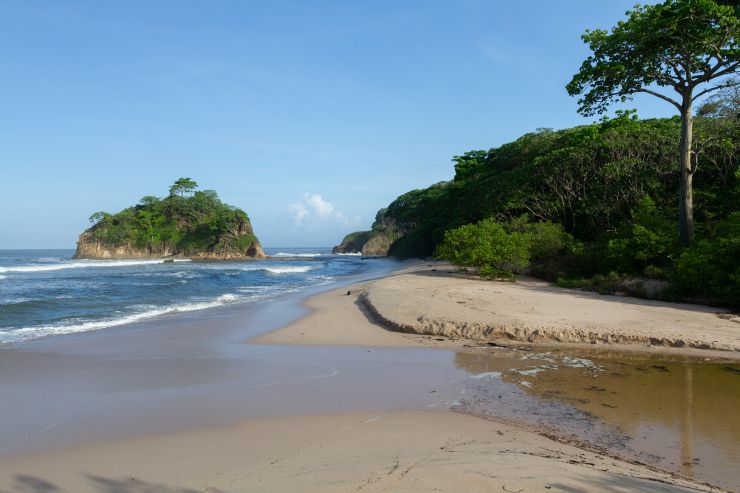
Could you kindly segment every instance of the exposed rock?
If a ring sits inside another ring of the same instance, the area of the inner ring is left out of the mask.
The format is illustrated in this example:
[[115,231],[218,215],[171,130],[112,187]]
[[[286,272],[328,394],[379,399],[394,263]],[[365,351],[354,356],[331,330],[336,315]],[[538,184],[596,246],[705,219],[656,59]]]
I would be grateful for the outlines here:
[[340,245],[334,247],[333,253],[361,253],[366,256],[384,256],[393,255],[394,247],[398,239],[403,236],[394,222],[387,217],[387,211],[382,208],[378,213],[370,231],[363,231],[351,233],[345,237]]
[[133,258],[171,257],[176,255],[175,251],[167,244],[163,244],[161,249],[154,250],[137,248],[127,243],[122,245],[115,245],[107,244],[102,240],[95,238],[91,228],[81,234],[77,243],[77,247],[74,258],[87,259],[110,259]]
[[388,255],[395,239],[382,231],[373,231],[371,236],[363,246],[361,251],[363,255],[372,256],[384,256]]
[[340,245],[335,246],[332,250],[333,254],[342,253],[358,253],[362,252],[363,247],[370,237],[372,231],[359,231],[348,234],[344,237]]
[[118,245],[111,245],[95,237],[90,228],[81,234],[77,243],[77,247],[74,258],[83,259],[130,259],[153,258],[166,258],[171,257],[190,258],[200,260],[229,260],[262,259],[268,257],[256,238],[244,248],[231,248],[222,246],[204,250],[183,252],[169,244],[163,242],[159,248],[138,248],[129,243]]

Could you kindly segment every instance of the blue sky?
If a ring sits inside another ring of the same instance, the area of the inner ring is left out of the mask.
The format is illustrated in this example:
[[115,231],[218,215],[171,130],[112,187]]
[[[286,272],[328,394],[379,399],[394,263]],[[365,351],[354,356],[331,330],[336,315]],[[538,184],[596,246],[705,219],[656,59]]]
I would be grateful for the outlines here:
[[[163,196],[176,177],[192,177],[204,188],[217,190],[224,201],[247,210],[264,246],[331,246],[352,230],[369,228],[377,210],[405,191],[452,178],[451,156],[470,150],[494,147],[540,127],[563,128],[595,120],[581,118],[564,87],[588,53],[579,37],[586,28],[611,27],[634,1],[554,0],[510,2],[476,1],[294,1],[251,2],[127,1],[1,1],[0,7],[0,248],[73,248],[78,234],[88,226],[87,217],[96,210],[115,212],[150,194]],[[648,96],[632,103],[642,117],[671,116],[672,106]]]

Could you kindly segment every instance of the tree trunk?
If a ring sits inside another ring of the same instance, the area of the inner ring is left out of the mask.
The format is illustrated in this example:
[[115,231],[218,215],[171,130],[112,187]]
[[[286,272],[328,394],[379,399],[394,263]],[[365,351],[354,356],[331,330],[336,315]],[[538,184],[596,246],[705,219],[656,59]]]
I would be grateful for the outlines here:
[[693,197],[692,182],[693,178],[692,159],[692,141],[693,133],[692,96],[690,92],[684,97],[681,113],[681,131],[679,169],[680,182],[679,205],[679,235],[681,243],[688,245],[693,241],[694,235],[693,204]]

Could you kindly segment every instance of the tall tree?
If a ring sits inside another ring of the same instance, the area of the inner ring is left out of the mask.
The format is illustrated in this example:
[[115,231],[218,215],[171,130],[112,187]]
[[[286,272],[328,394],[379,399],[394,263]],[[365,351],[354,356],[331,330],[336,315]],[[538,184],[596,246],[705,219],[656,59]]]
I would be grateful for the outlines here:
[[[627,20],[621,21],[610,30],[587,30],[582,38],[592,52],[566,87],[570,96],[583,95],[579,102],[579,112],[586,116],[605,112],[612,102],[625,101],[638,93],[650,94],[674,105],[680,114],[682,123],[679,156],[680,191],[679,196],[679,237],[684,244],[689,244],[694,236],[692,179],[697,166],[692,146],[693,128],[693,105],[696,100],[710,93],[737,84],[737,79],[732,77],[740,68],[740,51],[738,43],[740,24],[733,7],[720,5],[715,0],[667,0],[660,4],[636,7],[626,13]],[[678,96],[667,94],[663,89],[673,89]]]
[[176,195],[184,196],[192,194],[198,186],[196,182],[192,179],[183,177],[176,180],[169,190],[171,196]]

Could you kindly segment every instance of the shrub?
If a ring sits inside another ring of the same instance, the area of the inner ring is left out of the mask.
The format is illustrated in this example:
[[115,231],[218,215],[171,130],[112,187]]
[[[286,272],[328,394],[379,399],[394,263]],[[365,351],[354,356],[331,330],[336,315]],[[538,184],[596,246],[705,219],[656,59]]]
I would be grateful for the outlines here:
[[525,269],[529,263],[531,239],[527,233],[515,232],[508,233],[502,225],[489,218],[474,224],[465,225],[445,232],[443,242],[438,246],[436,256],[448,260],[455,265],[473,269],[482,276],[510,278]]
[[721,222],[716,229],[717,235],[711,239],[701,239],[683,251],[677,262],[676,269],[672,279],[680,292],[686,295],[712,299],[740,309],[740,249],[740,213],[731,213],[727,220]]
[[651,198],[646,196],[640,202],[636,208],[631,211],[631,219],[620,227],[617,237],[608,241],[607,254],[612,267],[623,273],[630,273],[641,274],[671,265],[672,260],[676,257],[679,247],[674,221],[662,215]]
[[529,222],[529,215],[525,214],[510,220],[503,225],[509,233],[517,232],[525,234],[529,237],[530,264],[528,269],[529,273],[541,278],[553,281],[561,277],[567,276],[571,272],[576,269],[582,255],[583,245],[578,242],[568,233],[564,231],[562,225],[548,221]]
[[564,231],[562,225],[548,221],[543,221],[526,224],[526,231],[531,240],[530,254],[533,262],[543,261],[559,257],[565,253],[571,253],[575,251],[577,247],[575,240],[571,235]]
[[532,272],[543,277],[555,279],[561,275],[578,251],[580,246],[560,225],[547,221],[530,223],[527,215],[523,215],[501,224],[490,218],[445,232],[443,241],[437,249],[437,257],[449,260],[455,265],[476,269],[483,276],[512,277],[531,266]]

